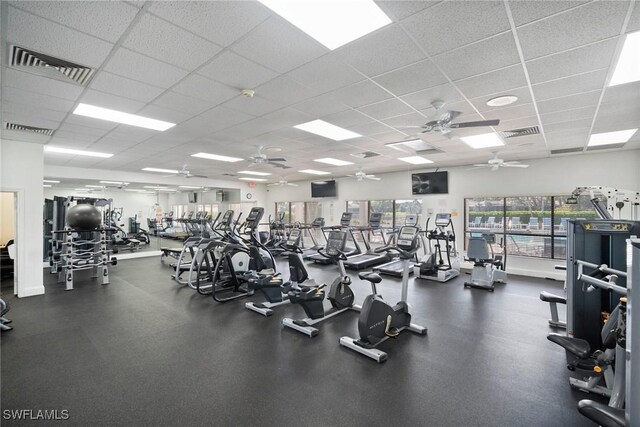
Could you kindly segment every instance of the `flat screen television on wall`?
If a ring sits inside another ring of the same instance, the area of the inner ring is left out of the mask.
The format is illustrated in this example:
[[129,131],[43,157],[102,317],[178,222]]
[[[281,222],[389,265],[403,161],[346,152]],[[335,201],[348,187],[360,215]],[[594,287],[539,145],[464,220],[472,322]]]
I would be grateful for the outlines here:
[[190,192],[189,195],[189,203],[197,203],[198,201],[198,194],[195,192]]
[[312,198],[331,197],[336,197],[337,192],[336,191],[336,184],[335,180],[329,180],[327,181],[317,181],[311,183],[311,194]]
[[448,171],[444,171],[440,172],[417,173],[412,174],[412,195],[437,194],[448,194]]

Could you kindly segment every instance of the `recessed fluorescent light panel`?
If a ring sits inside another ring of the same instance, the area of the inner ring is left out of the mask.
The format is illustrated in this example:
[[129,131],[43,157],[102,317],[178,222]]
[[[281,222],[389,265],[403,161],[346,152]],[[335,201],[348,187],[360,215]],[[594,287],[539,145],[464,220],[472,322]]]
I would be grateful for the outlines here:
[[45,146],[44,151],[46,152],[55,153],[76,155],[94,157],[109,158],[113,156],[113,154],[80,150],[63,148],[61,147]]
[[610,132],[594,134],[591,135],[587,146],[596,146],[625,143],[636,133],[638,129],[630,129],[626,130]]
[[433,163],[434,162],[430,160],[420,156],[412,156],[408,157],[405,157],[397,159],[411,164],[412,164],[416,165]]
[[354,162],[345,161],[337,159],[331,158],[322,158],[320,159],[315,159],[314,161],[316,162],[323,163],[336,166],[341,166],[352,165],[353,163]]
[[239,158],[219,155],[207,153],[201,153],[203,152],[199,153],[193,154],[190,156],[195,157],[207,159],[227,162],[237,162],[245,159]]
[[103,120],[140,127],[161,131],[164,131],[176,125],[173,123],[162,121],[109,109],[86,104],[80,103],[73,113],[74,114]]
[[238,171],[239,174],[243,174],[259,176],[268,176],[273,175],[270,173],[254,171]]
[[343,0],[315,1],[269,0],[259,0],[259,1],[298,28],[331,50],[335,49],[389,24],[392,20],[371,0]]
[[627,34],[616,66],[614,72],[610,81],[609,86],[614,86],[640,80],[640,30],[638,32]]
[[85,187],[92,188],[104,189],[104,186],[98,185],[85,185]]
[[147,190],[139,189],[125,189],[125,191],[130,192],[147,192]]
[[256,178],[242,177],[237,179],[240,179],[238,180],[251,181],[263,182],[267,181],[267,179],[261,178]]
[[299,172],[308,174],[321,175],[327,175],[331,173],[327,172],[321,171],[311,169],[308,169],[304,170],[300,170]]
[[56,184],[61,182],[57,180],[50,180],[44,179],[43,182],[46,183],[52,183]]
[[434,149],[431,145],[421,139],[418,138],[409,140],[390,143],[384,145],[400,151],[409,152],[413,151],[417,152],[429,150]]
[[123,185],[127,185],[130,184],[126,182],[112,181],[100,181],[100,183],[106,184]]
[[142,169],[143,171],[154,172],[163,173],[174,174],[178,174],[179,172],[178,170],[174,170],[164,169],[158,168],[146,167]]
[[143,188],[152,189],[168,189],[168,187],[164,186],[143,186]]
[[180,185],[179,188],[188,189],[200,189],[203,187],[196,186],[192,186]]
[[321,120],[312,121],[294,126],[295,128],[327,138],[337,141],[340,141],[360,137],[363,135],[342,128]]
[[490,147],[503,146],[504,143],[499,136],[495,133],[488,133],[466,137],[461,137],[460,139],[472,148],[477,149],[486,148]]
[[43,184],[43,187],[46,188],[50,188],[53,186],[49,184]]

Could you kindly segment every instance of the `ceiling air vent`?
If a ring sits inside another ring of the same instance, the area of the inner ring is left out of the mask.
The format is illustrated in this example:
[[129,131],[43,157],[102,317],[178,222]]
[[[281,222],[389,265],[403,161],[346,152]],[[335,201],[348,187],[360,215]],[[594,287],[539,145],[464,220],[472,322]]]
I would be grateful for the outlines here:
[[587,147],[586,151],[595,151],[600,150],[613,149],[622,148],[625,144],[626,143],[623,143],[619,144],[615,144],[601,145],[589,147]]
[[10,66],[21,69],[28,68],[42,74],[59,77],[61,74],[78,84],[85,86],[93,76],[96,70],[92,68],[76,64],[57,58],[26,49],[18,46],[12,45],[10,51]]
[[567,148],[561,149],[551,150],[551,155],[560,154],[565,154],[570,153],[581,152],[583,151],[583,147],[575,147],[573,148]]
[[380,155],[380,154],[375,152],[369,151],[365,151],[365,152],[350,154],[351,156],[363,159],[366,158],[375,157]]
[[517,129],[499,132],[503,139],[531,135],[535,135],[540,133],[537,125],[529,127]]
[[48,136],[52,136],[55,130],[53,129],[41,128],[18,124],[5,122],[4,127],[5,129],[10,130],[28,132],[36,133],[41,134]]

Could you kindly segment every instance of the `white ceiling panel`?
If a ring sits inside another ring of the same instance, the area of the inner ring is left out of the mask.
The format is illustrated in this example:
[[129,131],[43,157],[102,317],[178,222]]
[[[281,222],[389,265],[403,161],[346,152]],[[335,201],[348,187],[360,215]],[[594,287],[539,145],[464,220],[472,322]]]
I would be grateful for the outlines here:
[[424,60],[413,64],[409,65],[379,76],[374,78],[376,82],[397,96],[401,96],[410,93],[436,86],[447,82],[446,77],[442,74],[431,60]]
[[197,72],[201,74],[240,90],[244,88],[253,88],[276,77],[277,73],[238,55],[229,51],[225,51]]
[[576,130],[580,130],[589,129],[593,120],[591,116],[586,118],[570,121],[567,121],[558,123],[546,124],[544,127],[545,133],[553,133],[566,131],[570,132]]
[[285,108],[262,116],[262,118],[270,122],[274,127],[274,129],[280,127],[287,127],[292,126],[306,122],[317,118],[309,115],[291,108]]
[[328,94],[324,94],[301,102],[293,105],[292,108],[303,112],[314,117],[321,117],[330,114],[347,110],[350,107],[335,101],[335,95],[330,93]]
[[160,106],[155,104],[149,104],[136,113],[146,117],[166,121],[173,123],[180,123],[190,119],[193,115],[190,113]]
[[627,25],[626,31],[627,33],[636,31],[640,30],[640,6],[639,8],[636,2],[632,14]]
[[210,59],[223,48],[207,41],[163,20],[149,14],[145,14],[130,32],[124,42],[123,46],[156,59],[191,71]]
[[361,107],[358,110],[363,113],[378,120],[383,120],[387,118],[398,116],[410,113],[414,110],[403,102],[395,98]]
[[211,80],[196,74],[189,76],[172,88],[172,91],[205,101],[212,106],[222,103],[239,95],[239,91],[231,87]]
[[123,143],[128,142],[130,147],[131,147],[154,136],[158,134],[158,131],[125,125],[121,125],[116,129],[109,134],[109,137],[115,139],[122,141]]
[[11,1],[12,5],[34,14],[113,43],[117,41],[127,28],[138,12],[137,8],[122,2],[114,1],[86,1],[82,2],[56,1]]
[[171,91],[167,91],[153,102],[153,104],[163,107],[178,110],[195,116],[215,106],[219,102],[213,99],[208,102],[203,100],[184,95]]
[[594,90],[596,91],[587,92],[579,94],[542,101],[537,102],[538,109],[541,114],[545,114],[588,106],[597,104],[600,98],[601,90]]
[[101,65],[113,47],[113,44],[104,41],[17,9],[9,6],[8,19],[7,40],[25,48],[87,66],[96,67]]
[[79,100],[80,102],[105,108],[117,110],[129,113],[135,113],[146,104],[127,98],[125,98],[89,89],[83,95]]
[[102,131],[106,132],[111,130],[119,126],[118,124],[113,122],[82,116],[70,114],[64,122],[64,127],[68,124],[73,125],[79,125],[82,129],[89,128],[93,128],[97,133]]
[[452,50],[510,29],[504,4],[498,1],[482,1],[478,2],[464,1],[450,1],[441,3],[405,19],[402,24],[416,39],[428,53],[432,56]]
[[492,110],[481,111],[486,119],[498,119],[507,121],[508,120],[513,120],[522,118],[535,116],[536,114],[534,106],[530,103],[526,104],[522,104],[518,103],[510,106],[497,108],[494,107]]
[[618,35],[628,8],[628,1],[598,1],[581,6],[555,16],[518,28],[517,31],[525,60],[528,60],[602,40]]
[[210,110],[181,124],[181,128],[194,134],[204,135],[209,134],[248,120],[254,117],[250,115],[220,106],[217,106]]
[[565,96],[602,89],[607,75],[607,69],[602,69],[594,71],[563,78],[533,85],[532,88],[537,101],[542,101],[548,99]]
[[440,3],[440,1],[429,1],[425,0],[421,1],[415,1],[405,0],[403,1],[391,0],[389,1],[375,1],[378,5],[385,13],[389,17],[394,21],[398,21],[410,16],[422,10]]
[[521,64],[516,65],[499,70],[457,81],[455,83],[467,98],[475,98],[481,96],[499,93],[522,87],[527,86],[524,70]]
[[55,137],[60,140],[65,141],[86,143],[89,144],[94,143],[100,139],[100,136],[83,134],[58,129],[55,133]]
[[541,114],[540,117],[543,125],[554,123],[557,123],[573,121],[581,119],[593,118],[596,108],[595,104],[594,106],[590,106],[546,114]]
[[403,140],[407,138],[407,134],[405,133],[394,130],[390,130],[388,131],[372,135],[371,134],[371,138],[383,143],[387,143],[392,142],[399,141]]
[[287,75],[281,75],[281,76],[259,86],[255,89],[255,93],[273,102],[288,105],[297,103],[319,94],[316,91],[300,84]]
[[[426,58],[423,53],[398,25],[390,25],[352,42],[335,51],[342,59],[366,75],[372,77],[421,60]],[[376,52],[375,56],[371,52]]]
[[637,103],[631,106],[622,104],[611,103],[601,105],[597,116],[596,125],[601,128],[603,125],[607,125],[612,128],[611,130],[634,128],[640,128],[640,105]]
[[[32,117],[37,118],[37,120],[41,119],[53,122],[61,122],[67,114],[64,112],[48,109],[25,104],[7,101],[3,100],[2,105],[2,109],[5,113],[9,112],[14,115],[22,117]],[[25,122],[20,124],[26,124]]]
[[576,7],[588,2],[575,0],[565,1],[531,0],[510,0],[509,4],[516,26],[518,26],[540,19],[550,16],[568,9]]
[[90,87],[99,91],[143,102],[148,102],[154,99],[162,93],[164,89],[103,71],[97,74],[90,83]]
[[[348,129],[361,135],[366,136],[370,136],[376,134],[384,133],[394,130],[383,123],[376,121],[371,121],[369,122],[349,127]],[[356,141],[352,140],[347,140],[344,142],[353,144]]]
[[269,100],[258,94],[250,98],[243,96],[237,96],[223,104],[223,106],[249,114],[255,116],[260,116],[280,109],[284,107],[282,104]]
[[113,73],[164,88],[168,88],[176,83],[188,74],[188,72],[172,65],[159,61],[124,48],[119,48],[103,69]]
[[626,106],[630,108],[637,108],[640,103],[640,81],[636,82],[624,84],[611,87],[607,87],[602,102],[605,104],[618,104]]
[[400,127],[399,130],[411,133],[419,131],[419,129],[405,129],[401,127],[419,126],[425,123],[426,121],[425,117],[421,114],[415,113],[410,113],[385,119],[383,122],[387,125],[393,127]]
[[615,50],[616,40],[610,39],[561,53],[529,61],[526,64],[532,84],[544,82],[551,80],[567,77],[572,75],[597,70],[609,67],[611,61]]
[[253,30],[245,37],[232,46],[233,51],[262,65],[276,71],[283,73],[306,63],[328,52],[326,48],[291,24],[278,16],[272,16]]
[[321,93],[327,92],[342,87],[364,80],[363,76],[351,67],[343,62],[337,55],[330,53],[312,61],[290,72],[289,76],[304,85],[314,89]]
[[582,129],[574,129],[568,130],[549,133],[546,133],[547,142],[551,148],[560,147],[584,146],[588,140],[589,128],[584,128]]
[[519,63],[519,59],[514,40],[510,32],[506,34],[497,36],[464,47],[460,49],[442,54],[433,58],[433,61],[453,80],[461,79],[512,65]]
[[194,1],[190,2],[180,1],[159,1],[151,4],[149,11],[171,22],[197,34],[206,39],[223,46],[227,46],[255,27],[269,16],[269,10],[257,2],[239,1]]
[[431,103],[437,100],[441,100],[447,103],[452,103],[464,99],[452,84],[447,83],[435,87],[403,96],[402,99],[416,109],[421,110],[431,107]]
[[100,129],[100,128],[84,126],[68,122],[70,120],[66,120],[63,124],[60,125],[59,130],[71,134],[76,134],[81,139],[86,136],[90,136],[98,138],[106,134],[110,130]]
[[372,120],[370,118],[362,114],[358,110],[352,109],[341,112],[332,114],[322,117],[322,120],[326,121],[337,126],[344,127],[348,127],[366,123],[370,122]]
[[83,89],[81,86],[71,83],[67,83],[57,80],[40,76],[26,72],[19,71],[11,68],[6,68],[4,77],[3,86],[7,86],[14,87],[34,92],[65,99],[75,101]]
[[36,108],[43,108],[67,113],[66,112],[73,108],[75,103],[73,101],[29,91],[12,87],[6,87],[2,89],[2,102],[17,103],[32,106]]
[[355,108],[392,98],[392,95],[371,81],[366,80],[329,93],[335,97],[335,101],[343,103],[351,107]]

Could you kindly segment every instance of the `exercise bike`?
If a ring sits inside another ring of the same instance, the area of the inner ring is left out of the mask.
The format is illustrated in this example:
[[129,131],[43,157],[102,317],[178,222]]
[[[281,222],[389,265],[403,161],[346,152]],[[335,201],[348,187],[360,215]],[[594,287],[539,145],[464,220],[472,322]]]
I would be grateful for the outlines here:
[[427,335],[427,328],[410,322],[411,316],[407,300],[408,282],[411,263],[419,246],[419,228],[414,226],[404,226],[400,229],[396,244],[377,248],[374,252],[396,252],[404,262],[401,299],[394,307],[385,302],[377,292],[376,285],[382,281],[381,276],[374,272],[360,273],[359,278],[370,282],[372,289],[372,293],[366,297],[362,306],[358,322],[359,340],[346,336],[339,339],[341,345],[373,359],[380,363],[387,360],[387,353],[376,348],[380,344],[388,339],[397,337],[402,331],[407,330],[420,335]]
[[472,235],[469,239],[467,253],[468,261],[474,262],[470,281],[463,284],[465,288],[472,288],[481,289],[493,292],[495,283],[506,283],[507,278],[506,267],[506,246],[501,242],[499,246],[501,253],[495,253],[493,246],[495,242],[495,233],[483,233],[481,237]]
[[328,310],[324,309],[325,289],[326,285],[291,290],[288,295],[291,304],[300,304],[308,317],[300,320],[286,318],[282,320],[283,325],[312,337],[318,336],[319,330],[313,325],[350,310],[360,311],[361,307],[354,304],[355,297],[351,287],[351,280],[345,271],[344,262],[347,258],[344,252],[347,238],[347,232],[334,230],[329,233],[325,248],[317,251],[320,255],[327,258],[333,263],[337,262],[340,274],[329,287],[328,299],[332,307]]

